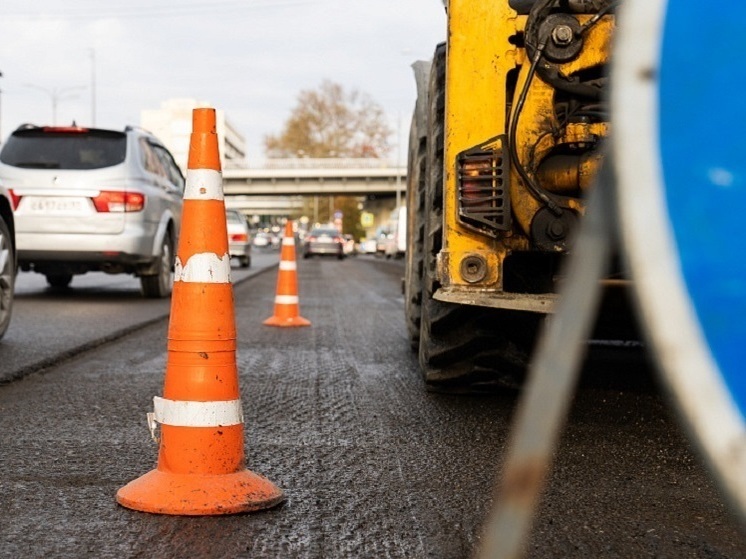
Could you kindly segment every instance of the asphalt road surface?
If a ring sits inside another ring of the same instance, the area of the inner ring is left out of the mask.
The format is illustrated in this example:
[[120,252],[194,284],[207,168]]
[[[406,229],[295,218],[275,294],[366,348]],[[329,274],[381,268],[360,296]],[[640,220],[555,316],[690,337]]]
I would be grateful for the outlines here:
[[[0,344],[0,383],[21,377],[89,349],[114,340],[149,323],[162,320],[169,315],[170,299],[146,299],[140,293],[140,279],[124,274],[107,274],[100,272],[76,275],[68,288],[58,289],[49,287],[43,275],[31,272],[22,272],[16,277],[15,298],[11,325]],[[234,258],[231,274],[234,283],[239,283],[277,263],[279,259],[279,251],[253,250],[251,268],[240,268]]]
[[[493,484],[501,463],[517,394],[510,392],[473,396],[427,393],[406,337],[400,284],[402,262],[360,257],[343,260],[299,260],[300,311],[313,325],[297,329],[270,328],[260,323],[272,313],[276,276],[272,268],[235,286],[239,372],[244,409],[247,464],[285,490],[287,502],[269,511],[220,517],[170,517],[137,512],[117,506],[114,496],[120,487],[156,466],[157,450],[146,427],[145,412],[152,410],[152,397],[162,393],[167,319],[150,320],[109,341],[72,353],[45,368],[0,386],[0,557],[285,558],[468,558],[478,548],[483,521],[491,507]],[[601,374],[578,390],[527,549],[527,557],[660,558],[746,558],[746,539],[739,523],[729,512],[652,382],[607,383]],[[631,360],[626,378],[645,375]],[[4,368],[4,343],[0,345],[0,369]],[[126,296],[119,305],[132,304]]]

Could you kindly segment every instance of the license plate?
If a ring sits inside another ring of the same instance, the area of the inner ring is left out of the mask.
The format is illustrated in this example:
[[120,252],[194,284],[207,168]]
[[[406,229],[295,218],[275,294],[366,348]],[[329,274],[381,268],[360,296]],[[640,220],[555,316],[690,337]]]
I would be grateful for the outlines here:
[[29,196],[21,199],[19,210],[30,214],[76,215],[81,215],[89,212],[90,206],[86,198],[78,197],[33,197]]

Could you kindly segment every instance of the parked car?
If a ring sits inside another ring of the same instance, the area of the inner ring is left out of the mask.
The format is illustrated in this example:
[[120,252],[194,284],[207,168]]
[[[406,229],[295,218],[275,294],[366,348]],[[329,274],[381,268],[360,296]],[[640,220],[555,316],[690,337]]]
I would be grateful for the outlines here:
[[19,267],[25,271],[34,271],[45,275],[49,284],[57,288],[69,285],[74,275],[94,271],[133,274],[140,278],[142,291],[146,297],[167,297],[172,290],[174,257],[183,203],[184,177],[167,149],[151,134],[139,128],[129,126],[122,131],[78,127],[45,127],[23,125],[11,134],[0,152],[0,180],[10,191],[15,203],[15,223]]
[[250,267],[251,263],[251,237],[249,227],[245,217],[242,213],[236,210],[226,210],[226,218],[229,247],[229,253],[231,257],[239,260],[241,267],[246,268]]
[[335,256],[339,259],[345,258],[344,247],[344,239],[337,229],[330,227],[322,227],[320,228],[314,228],[305,236],[303,246],[303,257],[308,258],[314,255],[326,255]]
[[16,258],[15,231],[12,199],[7,189],[0,182],[0,338],[2,338],[9,327],[13,306],[16,268]]
[[252,243],[254,247],[260,248],[264,248],[271,247],[271,237],[268,233],[262,232],[258,232],[254,235]]

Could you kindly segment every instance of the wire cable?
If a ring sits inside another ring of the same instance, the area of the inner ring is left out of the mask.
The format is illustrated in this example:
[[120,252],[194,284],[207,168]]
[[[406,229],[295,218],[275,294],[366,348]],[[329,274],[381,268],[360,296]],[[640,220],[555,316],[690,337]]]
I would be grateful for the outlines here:
[[554,214],[559,217],[563,212],[562,208],[530,177],[520,161],[516,147],[517,143],[516,139],[518,122],[527,96],[530,84],[532,80],[546,44],[546,40],[542,40],[537,47],[532,60],[530,68],[514,111],[509,132],[510,159],[512,163],[518,172],[525,185],[534,198],[541,202]]

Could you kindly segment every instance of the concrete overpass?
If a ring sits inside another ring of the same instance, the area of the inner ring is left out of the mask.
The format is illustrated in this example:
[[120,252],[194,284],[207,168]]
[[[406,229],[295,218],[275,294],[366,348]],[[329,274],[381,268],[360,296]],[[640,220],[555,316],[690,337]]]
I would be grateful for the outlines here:
[[406,186],[406,168],[381,159],[345,159],[327,158],[321,159],[299,158],[269,160],[260,168],[226,168],[223,172],[223,182],[227,207],[238,208],[248,214],[273,215],[285,215],[302,207],[303,197],[364,196],[371,200],[389,200],[392,209],[403,196]]

